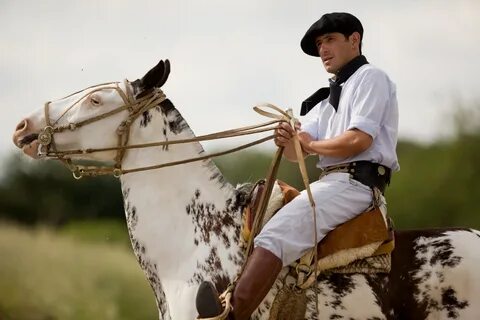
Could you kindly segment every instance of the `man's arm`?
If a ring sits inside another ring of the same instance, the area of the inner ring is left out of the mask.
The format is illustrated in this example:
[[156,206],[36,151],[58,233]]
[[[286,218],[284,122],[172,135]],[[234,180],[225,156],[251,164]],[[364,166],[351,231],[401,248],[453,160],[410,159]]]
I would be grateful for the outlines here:
[[[373,139],[370,135],[360,130],[353,128],[334,138],[315,141],[307,132],[301,131],[297,133],[303,150],[303,155],[304,157],[310,154],[316,154],[330,157],[345,158],[354,156],[366,150],[371,146]],[[293,139],[294,131],[288,123],[282,121],[275,131],[275,145],[284,147],[284,157],[290,161],[294,162],[298,161],[294,146]],[[301,126],[297,122],[296,127],[297,131]]]
[[298,135],[300,142],[304,151],[309,154],[316,154],[330,157],[343,158],[351,157],[361,153],[366,150],[371,146],[373,139],[369,134],[357,129],[351,129],[338,136],[330,139],[320,140],[316,141],[306,132],[299,132]]

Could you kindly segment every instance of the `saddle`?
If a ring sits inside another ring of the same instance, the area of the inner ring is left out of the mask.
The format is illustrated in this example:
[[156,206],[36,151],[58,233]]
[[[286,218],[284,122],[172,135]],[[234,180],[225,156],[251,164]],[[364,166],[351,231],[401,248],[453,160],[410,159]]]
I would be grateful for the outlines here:
[[[352,219],[340,225],[325,236],[316,247],[318,260],[317,269],[319,273],[331,272],[336,273],[373,273],[390,271],[390,254],[394,248],[394,235],[390,220],[386,214],[385,200],[379,205],[373,205],[364,212]],[[282,181],[277,180],[273,188],[264,219],[261,224],[262,227],[279,209],[299,195],[299,191]],[[247,241],[251,235],[251,231],[256,212],[264,186],[264,181],[260,180],[251,191],[250,202],[243,214],[242,238]],[[312,274],[314,267],[314,248],[291,266],[299,278],[298,287],[308,287],[313,283]],[[378,198],[383,199],[383,195],[379,194]]]

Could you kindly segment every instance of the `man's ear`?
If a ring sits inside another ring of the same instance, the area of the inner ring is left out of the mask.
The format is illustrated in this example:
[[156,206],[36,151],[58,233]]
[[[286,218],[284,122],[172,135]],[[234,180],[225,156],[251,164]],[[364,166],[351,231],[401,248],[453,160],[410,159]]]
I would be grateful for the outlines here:
[[351,40],[352,45],[357,45],[359,46],[361,38],[360,33],[358,32],[353,32],[349,37],[350,42]]

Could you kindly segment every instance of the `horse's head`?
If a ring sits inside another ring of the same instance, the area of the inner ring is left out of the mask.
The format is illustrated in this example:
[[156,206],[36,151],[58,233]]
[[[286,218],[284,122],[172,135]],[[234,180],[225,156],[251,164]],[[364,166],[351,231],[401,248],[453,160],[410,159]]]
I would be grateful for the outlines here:
[[14,144],[26,154],[37,159],[43,155],[58,157],[79,159],[108,161],[120,156],[117,150],[108,150],[94,153],[84,152],[88,150],[109,147],[116,147],[126,144],[131,123],[146,110],[165,99],[165,97],[159,88],[166,82],[170,71],[169,60],[160,62],[140,79],[133,81],[115,82],[93,86],[58,100],[46,103],[43,108],[37,110],[23,120],[16,126],[13,138]]

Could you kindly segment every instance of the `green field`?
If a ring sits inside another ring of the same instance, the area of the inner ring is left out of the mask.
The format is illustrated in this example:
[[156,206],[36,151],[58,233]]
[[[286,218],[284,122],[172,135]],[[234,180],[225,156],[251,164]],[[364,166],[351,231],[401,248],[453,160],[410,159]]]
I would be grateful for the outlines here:
[[81,240],[68,234],[70,232],[57,233],[45,228],[28,229],[12,225],[0,224],[0,320],[21,320],[87,319],[158,319],[153,293],[147,283],[130,249],[122,243],[107,244]]

